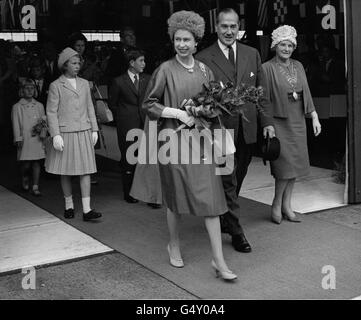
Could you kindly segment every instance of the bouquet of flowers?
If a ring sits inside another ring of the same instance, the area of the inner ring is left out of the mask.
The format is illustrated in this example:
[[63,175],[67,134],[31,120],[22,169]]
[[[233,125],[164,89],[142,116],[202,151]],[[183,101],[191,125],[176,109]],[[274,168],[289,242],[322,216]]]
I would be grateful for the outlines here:
[[[244,110],[244,105],[247,103],[251,103],[255,104],[259,112],[263,112],[263,110],[259,104],[259,100],[263,95],[263,88],[261,87],[247,86],[243,84],[235,87],[234,84],[230,82],[225,85],[221,82],[212,81],[203,85],[203,90],[195,97],[186,101],[182,104],[181,109],[186,111],[195,118],[195,125],[199,130],[208,129],[216,122],[224,129],[220,116],[225,115],[235,116],[241,114],[246,121],[250,121],[245,117]],[[176,130],[178,131],[186,127],[182,125]]]
[[49,133],[49,130],[46,119],[46,116],[43,116],[43,117],[39,119],[32,129],[32,131],[31,133],[33,137],[36,136],[38,136],[40,140],[44,140],[48,137]]

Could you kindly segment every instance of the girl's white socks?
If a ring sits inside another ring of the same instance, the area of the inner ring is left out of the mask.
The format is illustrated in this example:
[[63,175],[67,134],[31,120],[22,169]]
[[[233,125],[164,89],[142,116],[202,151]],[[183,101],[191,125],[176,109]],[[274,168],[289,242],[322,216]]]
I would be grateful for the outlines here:
[[65,199],[65,210],[74,209],[73,199],[72,196],[68,196],[70,197],[64,197]]
[[90,197],[84,197],[86,198],[82,198],[82,202],[83,210],[84,214],[89,213],[91,211],[90,204]]

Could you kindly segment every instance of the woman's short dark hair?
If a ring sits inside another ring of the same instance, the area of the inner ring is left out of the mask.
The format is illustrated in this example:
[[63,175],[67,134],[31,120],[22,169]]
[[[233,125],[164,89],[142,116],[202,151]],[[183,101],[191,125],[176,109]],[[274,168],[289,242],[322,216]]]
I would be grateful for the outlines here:
[[34,68],[39,67],[43,69],[46,67],[45,61],[42,58],[38,57],[32,57],[29,63],[30,69]]
[[125,57],[128,64],[129,65],[132,60],[134,61],[140,57],[143,56],[145,56],[145,52],[143,50],[136,48],[129,48],[125,53]]
[[87,41],[87,38],[80,32],[73,32],[68,38],[68,45],[72,48],[73,48],[76,42],[80,40],[85,42],[86,45]]

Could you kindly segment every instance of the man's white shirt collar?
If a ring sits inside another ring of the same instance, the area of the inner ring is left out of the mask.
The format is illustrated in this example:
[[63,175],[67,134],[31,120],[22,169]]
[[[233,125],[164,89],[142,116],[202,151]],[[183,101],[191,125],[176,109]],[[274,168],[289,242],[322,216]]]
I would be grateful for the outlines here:
[[[134,83],[136,74],[132,72],[128,69],[128,74],[133,83]],[[139,80],[139,73],[137,76]]]
[[[219,39],[218,41],[218,45],[223,53],[226,57],[228,60],[229,58],[229,51],[228,47],[223,44]],[[232,45],[233,50],[236,58],[237,55],[237,45],[236,40]]]

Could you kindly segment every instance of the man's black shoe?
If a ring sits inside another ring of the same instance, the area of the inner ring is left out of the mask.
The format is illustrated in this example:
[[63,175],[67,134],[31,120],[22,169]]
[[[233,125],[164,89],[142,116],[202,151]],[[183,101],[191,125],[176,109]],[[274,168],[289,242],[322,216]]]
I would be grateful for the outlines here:
[[100,218],[101,216],[102,218],[102,214],[93,210],[92,210],[86,214],[83,213],[83,219],[84,221],[88,221]]
[[227,220],[225,220],[223,215],[221,215],[220,218],[221,233],[231,234],[230,233],[230,229],[229,231]]
[[125,201],[129,203],[133,203],[132,204],[140,202],[138,200],[133,198],[134,197],[128,196],[126,198],[125,196]]
[[238,234],[240,235],[236,235],[232,236],[232,244],[235,250],[239,252],[248,253],[252,251],[252,249],[246,238],[244,234]]
[[151,203],[147,203],[147,205],[153,209],[159,209],[163,206],[161,204]]
[[70,219],[74,218],[74,209],[67,209],[69,210],[65,210],[64,213],[64,218],[69,219]]

